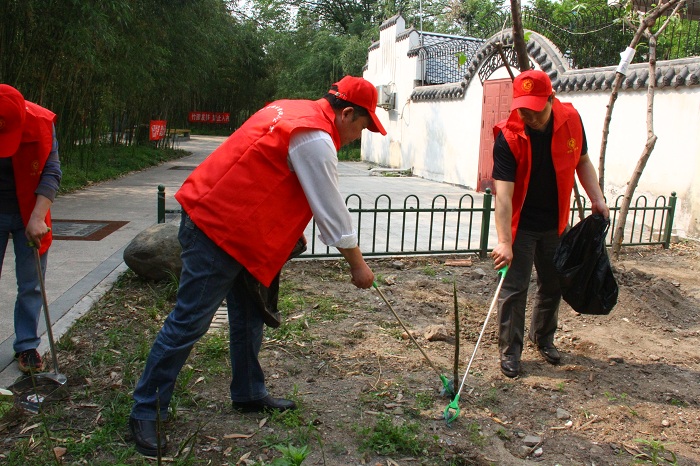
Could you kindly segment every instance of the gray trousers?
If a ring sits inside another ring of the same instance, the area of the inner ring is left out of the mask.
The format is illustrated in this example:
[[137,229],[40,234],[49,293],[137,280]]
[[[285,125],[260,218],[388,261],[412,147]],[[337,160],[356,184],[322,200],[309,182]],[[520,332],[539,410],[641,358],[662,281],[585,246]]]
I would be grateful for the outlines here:
[[561,299],[561,292],[557,273],[553,263],[553,255],[560,241],[557,231],[535,232],[518,230],[513,246],[513,260],[505,277],[499,297],[499,348],[501,359],[509,359],[520,360],[524,342],[524,329],[527,298],[533,264],[537,273],[537,290],[535,302],[532,309],[529,337],[538,346],[552,345],[558,322],[558,310]]

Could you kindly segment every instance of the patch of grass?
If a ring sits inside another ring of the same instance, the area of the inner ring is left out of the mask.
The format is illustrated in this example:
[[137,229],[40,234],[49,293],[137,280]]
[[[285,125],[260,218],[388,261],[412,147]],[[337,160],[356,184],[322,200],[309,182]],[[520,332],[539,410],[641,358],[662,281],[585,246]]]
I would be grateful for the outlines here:
[[499,404],[498,389],[494,387],[490,387],[488,390],[479,396],[477,401],[479,406],[488,407],[494,407]]
[[229,354],[229,342],[228,327],[215,330],[217,331],[206,333],[199,343],[198,352],[206,358],[215,359],[225,359]]
[[310,338],[307,332],[307,325],[304,319],[288,320],[290,319],[282,319],[280,326],[276,328],[272,328],[266,327],[264,331],[270,338],[283,341],[294,340],[301,341],[310,339]]
[[[98,182],[115,179],[127,173],[138,171],[161,164],[166,161],[177,159],[190,154],[186,151],[168,148],[155,148],[146,145],[140,146],[85,146],[66,154],[61,153],[61,169],[63,174],[59,194],[72,192]],[[154,197],[156,192],[154,186]]]
[[275,459],[271,464],[271,466],[300,466],[310,452],[307,445],[298,448],[290,444],[285,446],[277,445],[274,447],[283,454],[282,458]]
[[416,406],[422,410],[426,410],[432,408],[435,400],[435,397],[431,394],[424,392],[419,392],[415,394]]
[[342,320],[348,316],[348,312],[344,310],[341,306],[332,299],[327,297],[319,297],[316,301],[313,307],[313,311],[311,321],[313,323],[320,321],[329,321]]
[[397,340],[403,341],[402,336],[404,332],[403,328],[399,324],[389,323],[384,322],[380,323],[380,327],[391,337]]
[[469,438],[472,444],[479,447],[484,446],[486,442],[484,437],[481,431],[481,427],[475,420],[466,425],[466,430]]
[[432,266],[428,265],[422,269],[422,272],[426,275],[430,277],[435,277],[437,274],[437,272]]
[[635,455],[635,462],[640,463],[649,463],[655,465],[677,465],[677,458],[674,452],[667,449],[668,444],[662,442],[652,438],[650,439],[635,439],[635,442],[640,443],[647,452]]
[[400,422],[394,423],[390,417],[385,415],[380,415],[374,426],[361,428],[357,429],[360,439],[360,447],[361,451],[372,451],[381,455],[385,455],[398,453],[412,455],[417,455],[423,452],[428,446],[428,440],[420,435],[420,424],[411,422]]
[[13,406],[12,397],[3,397],[1,398],[0,399],[0,418],[3,416],[12,409]]

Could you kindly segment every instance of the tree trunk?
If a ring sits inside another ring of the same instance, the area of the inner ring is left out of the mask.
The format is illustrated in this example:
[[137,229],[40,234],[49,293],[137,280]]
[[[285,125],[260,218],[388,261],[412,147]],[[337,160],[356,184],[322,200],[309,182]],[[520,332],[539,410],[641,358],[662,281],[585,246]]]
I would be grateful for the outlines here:
[[[613,108],[618,95],[618,90],[625,75],[617,71],[613,85],[605,117],[601,144],[598,170],[599,176],[599,186],[604,193],[604,172],[605,160],[609,130]],[[668,0],[667,2],[663,2],[657,7],[648,12],[646,16],[641,18],[640,23],[634,36],[629,46],[631,48],[636,48],[644,33],[654,25],[658,17],[660,16],[670,8],[675,6],[674,13],[676,12],[685,0]],[[657,34],[663,30],[668,22],[667,21]],[[650,75],[650,83],[654,75]]]
[[512,26],[513,35],[514,49],[518,62],[518,66],[521,72],[530,69],[530,60],[528,55],[524,38],[524,33],[521,15],[521,6],[519,0],[511,0],[511,11],[513,27]]
[[[654,96],[656,85],[656,59],[657,39],[662,33],[668,24],[671,16],[675,15],[678,10],[685,0],[669,0],[668,6],[676,4],[674,10],[664,23],[655,34],[651,34],[649,30],[646,30],[646,34],[649,39],[649,76],[647,94],[647,140],[639,160],[629,181],[627,187],[620,210],[617,224],[614,234],[612,244],[612,255],[614,259],[619,259],[619,255],[621,248],[627,216],[633,195],[657,140],[653,127],[653,112]],[[651,28],[653,22],[646,27]],[[652,18],[655,21],[658,15]]]

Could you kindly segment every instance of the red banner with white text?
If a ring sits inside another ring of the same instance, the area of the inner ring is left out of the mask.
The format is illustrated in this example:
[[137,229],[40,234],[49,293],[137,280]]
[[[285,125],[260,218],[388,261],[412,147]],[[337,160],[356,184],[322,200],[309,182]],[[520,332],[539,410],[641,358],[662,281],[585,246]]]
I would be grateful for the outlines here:
[[166,133],[166,128],[167,120],[151,120],[150,123],[149,140],[153,141],[157,141],[163,139]]

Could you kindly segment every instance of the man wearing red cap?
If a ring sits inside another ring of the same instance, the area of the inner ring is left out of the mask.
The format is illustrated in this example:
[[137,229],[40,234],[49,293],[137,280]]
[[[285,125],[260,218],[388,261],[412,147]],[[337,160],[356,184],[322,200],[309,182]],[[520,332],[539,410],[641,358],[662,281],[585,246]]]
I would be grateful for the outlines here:
[[12,86],[0,84],[0,270],[11,233],[13,240],[15,259],[15,268],[18,291],[14,309],[14,322],[15,338],[13,346],[19,369],[23,372],[43,371],[43,362],[37,350],[40,340],[37,331],[42,302],[39,280],[36,270],[33,247],[39,247],[43,273],[46,268],[47,252],[52,240],[50,229],[51,222],[49,210],[60,184],[61,173],[54,127],[55,115],[47,109],[25,100],[20,92]]
[[144,371],[133,393],[134,403],[128,423],[139,453],[152,456],[166,448],[165,436],[160,433],[156,418],[166,419],[176,378],[196,341],[206,332],[218,307],[225,298],[228,310],[232,375],[230,394],[233,408],[239,412],[282,411],[297,407],[293,401],[269,396],[258,357],[263,335],[263,324],[274,325],[259,294],[260,289],[276,290],[281,268],[296,249],[313,214],[323,243],[337,248],[350,265],[351,282],[358,288],[370,288],[375,276],[363,259],[349,213],[337,186],[337,149],[361,137],[362,129],[387,134],[376,115],[377,91],[371,83],[361,78],[347,76],[332,86],[324,98],[317,100],[282,100],[271,103],[250,118],[192,172],[175,196],[183,210],[179,236],[183,265],[176,305],[164,323],[149,354]]
[[553,259],[553,255],[568,224],[570,208],[570,201],[576,175],[591,201],[592,213],[609,217],[609,210],[599,186],[596,173],[587,153],[587,144],[581,118],[572,105],[560,102],[554,95],[549,75],[541,71],[529,70],[517,76],[513,83],[513,98],[510,117],[494,126],[495,145],[493,150],[496,197],[495,218],[499,243],[491,253],[496,269],[509,265],[499,297],[499,344],[501,372],[508,377],[517,377],[521,371],[521,355],[524,343],[525,310],[533,262],[537,273],[537,291],[529,329],[529,339],[536,345],[541,356],[550,364],[559,364],[560,354],[554,344],[561,293]]

